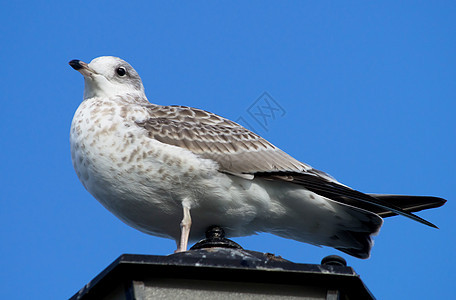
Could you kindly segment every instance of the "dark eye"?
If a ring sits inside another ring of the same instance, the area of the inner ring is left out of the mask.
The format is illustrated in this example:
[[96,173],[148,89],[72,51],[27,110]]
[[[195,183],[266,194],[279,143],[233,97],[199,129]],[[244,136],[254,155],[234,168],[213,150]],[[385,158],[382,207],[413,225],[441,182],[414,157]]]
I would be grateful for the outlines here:
[[126,69],[123,67],[119,67],[116,69],[116,73],[120,76],[122,76],[126,75]]

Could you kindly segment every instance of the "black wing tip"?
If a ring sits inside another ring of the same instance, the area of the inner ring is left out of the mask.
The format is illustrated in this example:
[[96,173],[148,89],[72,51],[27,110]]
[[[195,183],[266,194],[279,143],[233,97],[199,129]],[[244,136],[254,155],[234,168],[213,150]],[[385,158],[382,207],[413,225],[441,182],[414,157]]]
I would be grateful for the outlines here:
[[428,226],[436,229],[441,229],[439,227],[432,223],[428,221],[425,222],[427,223],[423,223]]
[[439,197],[429,196],[429,198],[431,198],[435,200],[436,201],[436,205],[438,205],[434,207],[440,207],[444,205],[447,201],[446,199]]
[[[408,217],[413,220],[433,228],[439,229],[439,227],[432,223],[412,213],[413,212],[441,207],[448,201],[440,197],[430,196],[418,196],[398,195],[376,194],[367,194],[380,200],[385,201],[393,205],[398,207],[403,210],[407,213],[406,217]],[[392,216],[397,215],[397,212],[389,211],[385,211],[376,213],[383,217],[388,217]]]
[[391,201],[399,206],[408,204],[408,202],[416,202],[421,205],[423,205],[423,209],[442,207],[447,201],[446,199],[440,197],[432,196],[412,196],[408,195],[386,194],[368,193],[368,195],[378,199],[381,199],[385,201]]
[[407,213],[407,215],[403,215],[407,217],[408,217],[413,220],[428,226],[434,228],[439,229],[436,225],[416,215],[412,213]]

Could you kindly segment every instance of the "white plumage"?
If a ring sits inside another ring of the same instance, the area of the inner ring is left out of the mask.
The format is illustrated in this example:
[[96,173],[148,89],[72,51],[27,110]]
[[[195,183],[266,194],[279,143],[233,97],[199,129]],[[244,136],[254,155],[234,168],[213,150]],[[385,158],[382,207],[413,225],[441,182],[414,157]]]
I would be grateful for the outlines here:
[[[223,226],[228,236],[242,236],[266,232],[312,244],[330,246],[361,258],[368,257],[372,243],[371,236],[377,233],[383,221],[379,215],[403,214],[428,225],[432,224],[402,209],[400,203],[391,203],[385,195],[372,196],[360,193],[340,184],[328,175],[296,160],[265,140],[232,121],[202,110],[180,106],[162,106],[151,104],[146,98],[140,77],[128,63],[116,57],[100,57],[87,64],[75,59],[69,64],[85,76],[84,100],[76,112],[71,127],[70,137],[72,160],[77,174],[86,189],[110,211],[127,224],[146,233],[176,240],[179,252],[187,250],[187,241],[201,239],[208,226],[215,225]],[[435,206],[438,198],[425,197],[428,204],[410,209],[414,211]]]

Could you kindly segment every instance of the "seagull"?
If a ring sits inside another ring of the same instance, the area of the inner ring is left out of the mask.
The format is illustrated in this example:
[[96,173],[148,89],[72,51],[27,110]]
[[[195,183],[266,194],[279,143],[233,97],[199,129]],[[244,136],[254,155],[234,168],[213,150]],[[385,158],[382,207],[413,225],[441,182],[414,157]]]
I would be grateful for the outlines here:
[[176,240],[177,252],[187,251],[188,242],[203,238],[207,228],[212,225],[221,226],[229,237],[247,236],[263,232],[315,245],[332,247],[355,257],[364,259],[369,257],[373,242],[372,237],[378,233],[385,216],[401,215],[435,228],[433,224],[412,213],[420,210],[442,206],[447,201],[439,197],[368,194],[360,192],[340,183],[329,175],[295,159],[266,140],[236,123],[220,116],[200,109],[177,105],[163,106],[150,103],[147,99],[141,78],[132,66],[120,58],[109,56],[94,58],[89,64],[79,60],[70,60],[69,65],[83,75],[85,84],[82,102],[75,113],[70,130],[71,157],[74,168],[82,184],[103,206],[125,223],[147,234]]

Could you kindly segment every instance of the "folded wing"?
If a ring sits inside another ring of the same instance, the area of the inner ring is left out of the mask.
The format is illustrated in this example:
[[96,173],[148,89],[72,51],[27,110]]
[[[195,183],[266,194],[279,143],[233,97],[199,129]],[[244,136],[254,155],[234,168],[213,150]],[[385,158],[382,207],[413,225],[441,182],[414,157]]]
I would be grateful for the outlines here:
[[217,162],[219,166],[219,171],[245,178],[260,177],[267,180],[288,182],[300,185],[311,191],[340,203],[367,210],[383,217],[393,216],[399,214],[429,226],[437,228],[435,225],[411,213],[420,210],[441,206],[445,203],[444,199],[433,197],[405,196],[373,194],[366,194],[352,189],[338,182],[329,175],[295,159],[261,137],[238,124],[215,114],[203,110],[182,106],[171,106],[149,105],[147,107],[151,118],[136,121],[137,125],[145,129],[149,137],[164,143],[184,148],[204,158],[211,159]]

